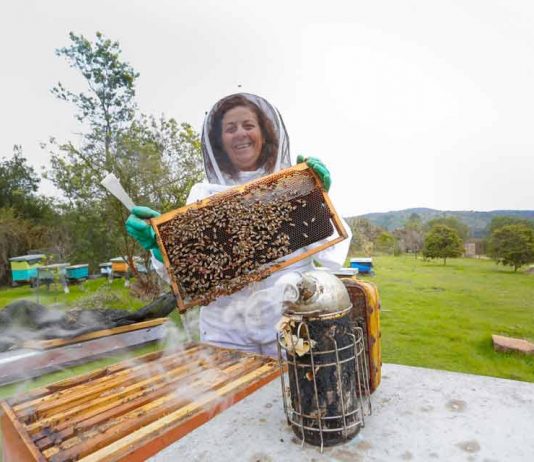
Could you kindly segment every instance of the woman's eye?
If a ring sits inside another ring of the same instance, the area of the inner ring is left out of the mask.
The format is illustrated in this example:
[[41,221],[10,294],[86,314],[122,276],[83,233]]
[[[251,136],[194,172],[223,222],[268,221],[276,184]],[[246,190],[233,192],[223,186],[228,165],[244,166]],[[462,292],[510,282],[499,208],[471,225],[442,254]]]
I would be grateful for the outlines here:
[[227,127],[226,127],[224,131],[226,132],[224,133],[231,133],[235,132],[236,128],[235,126],[229,126]]

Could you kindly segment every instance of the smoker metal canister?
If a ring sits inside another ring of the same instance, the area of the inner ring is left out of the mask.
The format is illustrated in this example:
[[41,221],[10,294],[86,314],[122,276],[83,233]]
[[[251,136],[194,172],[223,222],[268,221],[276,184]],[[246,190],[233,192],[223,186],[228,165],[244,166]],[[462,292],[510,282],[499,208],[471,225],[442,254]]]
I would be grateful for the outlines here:
[[296,354],[294,348],[287,348],[285,352],[287,358],[291,409],[287,416],[295,434],[308,443],[320,446],[331,446],[351,439],[358,433],[363,423],[363,414],[361,396],[363,378],[358,374],[364,369],[357,366],[358,358],[363,359],[358,349],[363,349],[363,339],[357,340],[350,317],[351,305],[347,308],[322,315],[286,314],[292,321],[288,324],[293,338],[302,338],[310,344],[310,350],[302,356]]

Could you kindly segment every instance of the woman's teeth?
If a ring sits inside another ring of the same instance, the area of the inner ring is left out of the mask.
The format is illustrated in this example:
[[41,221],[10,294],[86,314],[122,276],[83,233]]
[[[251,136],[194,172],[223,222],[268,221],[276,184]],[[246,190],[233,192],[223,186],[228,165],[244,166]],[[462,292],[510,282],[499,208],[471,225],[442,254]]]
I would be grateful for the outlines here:
[[249,147],[250,145],[251,147],[251,143],[246,143],[244,144],[240,144],[235,146],[235,149],[244,149]]

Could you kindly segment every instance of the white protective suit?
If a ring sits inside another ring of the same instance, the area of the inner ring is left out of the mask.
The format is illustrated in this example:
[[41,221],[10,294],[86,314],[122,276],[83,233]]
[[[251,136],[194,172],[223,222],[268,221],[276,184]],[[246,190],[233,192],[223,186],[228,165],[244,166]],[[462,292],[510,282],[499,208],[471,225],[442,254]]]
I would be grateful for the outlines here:
[[[225,347],[274,356],[277,354],[275,325],[280,318],[282,307],[281,302],[283,287],[275,284],[287,272],[302,272],[314,269],[313,260],[318,261],[321,265],[334,269],[341,267],[347,255],[351,237],[350,227],[344,222],[349,238],[336,245],[274,273],[264,280],[254,283],[231,295],[222,297],[201,308],[199,325],[201,341]],[[225,190],[237,184],[241,184],[263,176],[268,173],[262,169],[240,173],[238,180],[233,179],[221,171],[215,160],[208,136],[214,111],[220,102],[217,102],[206,117],[202,135],[202,147],[205,169],[208,182],[194,184],[187,199],[188,204]],[[251,94],[241,93],[260,107],[272,121],[279,137],[279,148],[274,172],[290,166],[289,141],[281,116],[275,108],[263,98]],[[169,281],[164,265],[153,257],[152,262],[158,273],[165,279]],[[299,250],[284,259],[290,258],[304,252],[307,248]]]

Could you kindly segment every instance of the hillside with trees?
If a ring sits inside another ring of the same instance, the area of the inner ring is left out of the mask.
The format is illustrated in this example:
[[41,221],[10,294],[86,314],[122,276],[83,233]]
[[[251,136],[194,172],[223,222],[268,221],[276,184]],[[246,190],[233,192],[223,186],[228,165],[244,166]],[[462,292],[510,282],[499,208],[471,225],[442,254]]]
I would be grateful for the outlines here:
[[[512,266],[514,271],[521,267],[534,262],[534,218],[525,218],[531,215],[529,211],[518,214],[513,211],[500,211],[501,214],[493,216],[483,230],[484,238],[472,237],[478,234],[469,225],[453,215],[439,214],[426,214],[433,217],[424,221],[419,213],[411,212],[394,230],[389,230],[362,216],[346,219],[352,231],[351,255],[369,256],[385,254],[392,255],[411,254],[417,258],[420,254],[426,259],[442,258],[445,265],[447,258],[459,257],[465,253],[467,256],[486,255],[505,266]],[[391,212],[389,217],[400,218],[407,211],[400,211],[396,217]]]
[[360,215],[356,217],[350,217],[349,220],[359,218],[367,220],[372,224],[390,232],[403,227],[412,214],[416,214],[420,217],[422,224],[426,223],[434,219],[448,217],[454,217],[467,226],[470,230],[469,237],[476,238],[486,238],[490,233],[489,226],[493,218],[498,217],[512,217],[529,220],[534,220],[534,210],[505,210],[483,211],[444,211],[426,208],[410,208],[402,210],[379,213],[371,213]]

